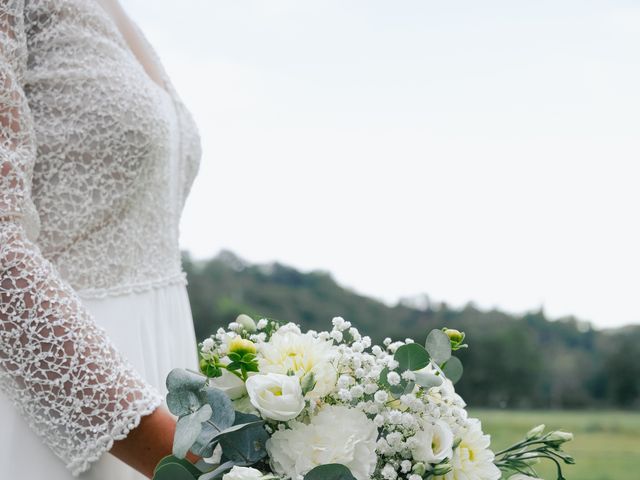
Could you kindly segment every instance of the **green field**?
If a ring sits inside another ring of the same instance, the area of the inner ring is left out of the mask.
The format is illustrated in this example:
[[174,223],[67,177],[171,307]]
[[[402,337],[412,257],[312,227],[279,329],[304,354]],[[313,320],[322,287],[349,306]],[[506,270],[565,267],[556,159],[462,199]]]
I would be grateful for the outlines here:
[[[568,480],[640,480],[640,413],[627,413],[612,411],[595,411],[583,412],[561,411],[538,411],[532,412],[484,410],[472,410],[471,415],[482,420],[484,432],[491,434],[493,449],[497,451],[514,443],[524,435],[528,429],[543,422],[549,428],[573,432],[576,438],[566,446],[565,450],[575,458],[576,465],[566,467],[565,475]],[[546,480],[555,480],[555,469],[539,467],[538,474]]]

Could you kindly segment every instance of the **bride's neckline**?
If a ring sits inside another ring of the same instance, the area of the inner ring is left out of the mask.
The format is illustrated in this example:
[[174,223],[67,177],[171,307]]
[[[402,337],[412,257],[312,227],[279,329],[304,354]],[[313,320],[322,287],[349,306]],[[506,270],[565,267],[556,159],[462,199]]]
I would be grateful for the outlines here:
[[[158,60],[140,29],[134,21],[130,19],[126,13],[119,4],[117,0],[112,1],[96,0],[95,2],[100,11],[112,24],[119,35],[126,48],[151,81],[168,95],[170,95],[169,85],[163,67],[159,65]],[[147,53],[144,59],[139,53]],[[137,45],[132,45],[129,40],[133,40]],[[127,33],[123,29],[129,30]]]

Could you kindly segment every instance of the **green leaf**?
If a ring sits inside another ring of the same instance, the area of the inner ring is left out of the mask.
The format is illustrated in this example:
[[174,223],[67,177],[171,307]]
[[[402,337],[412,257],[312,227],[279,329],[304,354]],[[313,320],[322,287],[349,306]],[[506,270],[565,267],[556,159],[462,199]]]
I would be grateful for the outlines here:
[[341,464],[328,464],[316,467],[310,471],[304,476],[304,480],[356,480],[347,467]]
[[232,352],[228,354],[229,359],[233,362],[240,362],[242,358],[240,354],[236,352]]
[[248,372],[259,372],[259,365],[257,361],[255,361],[249,364],[245,364],[245,367]]
[[399,364],[397,371],[401,373],[407,370],[415,371],[423,368],[428,365],[430,358],[428,353],[425,348],[420,345],[414,343],[410,343],[402,346],[397,349],[395,353],[394,358]]
[[186,460],[179,459],[174,456],[167,456],[159,462],[154,471],[153,480],[193,480],[198,478],[203,473],[196,468],[196,467]]
[[461,361],[456,357],[452,357],[443,365],[442,370],[446,377],[454,384],[458,382],[462,376],[463,372],[463,366]]
[[173,463],[169,463],[158,469],[158,470],[152,479],[157,480],[194,480],[198,478],[183,466],[178,464]]
[[167,464],[172,463],[177,463],[183,466],[195,475],[202,473],[195,466],[185,459],[180,459],[172,455],[170,455],[163,458],[156,466],[154,470],[154,476],[158,469]]
[[426,350],[433,360],[439,365],[441,365],[451,358],[451,354],[452,350],[451,345],[451,341],[448,335],[441,330],[434,330],[429,333],[425,344]]
[[179,458],[184,458],[189,450],[197,439],[202,430],[202,423],[206,421],[211,417],[213,412],[210,405],[203,405],[198,411],[180,418],[176,424],[176,428],[173,447],[173,455]]
[[201,363],[201,372],[205,375],[210,378],[216,378],[221,376],[222,374],[222,369],[214,365],[206,363]]
[[305,395],[314,389],[317,383],[313,372],[309,372],[303,376],[301,380],[301,387],[303,396]]
[[245,363],[250,363],[256,359],[256,355],[252,353],[245,353],[242,357],[242,362]]

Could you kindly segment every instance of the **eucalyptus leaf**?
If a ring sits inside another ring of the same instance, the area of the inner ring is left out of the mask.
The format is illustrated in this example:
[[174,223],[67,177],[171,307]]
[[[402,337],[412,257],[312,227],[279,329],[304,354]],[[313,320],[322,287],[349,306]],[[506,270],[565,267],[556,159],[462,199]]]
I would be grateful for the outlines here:
[[214,434],[210,438],[207,445],[203,446],[195,446],[191,448],[191,451],[202,457],[204,452],[207,456],[211,456],[221,437],[227,435],[249,428],[263,425],[265,420],[258,419],[258,420],[247,423],[238,424]]
[[263,425],[265,423],[263,419],[251,422],[234,425],[220,432],[216,436],[216,438],[226,435],[251,427]]
[[173,454],[179,458],[184,458],[202,431],[202,424],[212,416],[213,411],[210,405],[203,405],[199,410],[191,414],[179,418],[176,427],[173,448]]
[[191,472],[195,475],[199,475],[201,472],[192,464],[188,461],[184,459],[180,459],[172,455],[170,455],[163,458],[156,466],[154,470],[154,479],[155,477],[155,473],[163,466],[170,463],[176,463],[181,465]]
[[180,389],[180,390],[169,392],[166,397],[167,406],[174,415],[181,417],[197,411],[202,405],[196,392]]
[[386,366],[382,371],[380,375],[380,383],[391,393],[394,398],[399,398],[403,395],[411,392],[415,386],[415,382],[402,379],[399,384],[395,385],[391,385],[388,381],[387,377],[390,371]]
[[194,480],[198,478],[201,473],[191,465],[191,468],[183,462],[173,461],[166,461],[161,465],[159,464],[154,473],[153,480]]
[[198,480],[212,480],[221,477],[225,473],[232,469],[235,464],[233,461],[227,461],[220,465],[214,470],[210,472],[205,473],[198,477]]
[[398,371],[401,373],[408,370],[414,371],[422,369],[429,364],[430,358],[429,354],[425,348],[415,343],[410,343],[399,347],[395,353],[394,358],[399,364]]
[[234,461],[235,464],[242,466],[249,466],[264,458],[267,454],[265,446],[269,437],[258,416],[236,412],[236,425],[253,423],[243,429],[219,436],[219,441],[223,454],[223,458]]
[[249,423],[260,422],[264,423],[264,421],[258,416],[254,414],[248,413],[244,413],[236,410],[235,415],[235,420],[234,425],[245,424]]
[[191,447],[191,451],[195,454],[205,458],[211,456],[216,444],[216,438],[219,433],[234,425],[236,417],[232,402],[226,394],[217,388],[212,387],[208,387],[198,392],[198,397],[201,402],[212,407],[213,413],[209,419],[202,425],[202,429],[197,438]]
[[341,464],[328,464],[316,467],[310,471],[304,476],[304,480],[356,480],[347,467]]
[[169,373],[166,383],[168,391],[166,399],[169,410],[176,416],[181,417],[192,413],[198,410],[204,403],[199,399],[198,392],[207,384],[207,377],[201,374],[182,369],[174,369]]
[[463,372],[463,366],[461,361],[456,357],[452,357],[443,365],[442,370],[446,377],[454,384],[458,382],[462,376]]
[[166,381],[167,390],[171,391],[183,389],[195,391],[203,388],[207,382],[207,377],[198,373],[183,369],[174,369],[168,374]]
[[425,346],[428,353],[435,362],[439,365],[441,365],[451,358],[451,354],[452,350],[451,345],[451,341],[448,335],[441,330],[434,329],[429,334],[426,340]]

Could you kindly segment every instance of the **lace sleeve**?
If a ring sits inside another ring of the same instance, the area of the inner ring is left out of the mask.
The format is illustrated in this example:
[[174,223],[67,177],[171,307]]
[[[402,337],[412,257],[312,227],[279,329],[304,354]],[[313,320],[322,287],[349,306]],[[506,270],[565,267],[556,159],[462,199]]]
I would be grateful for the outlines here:
[[30,237],[29,218],[35,212],[30,198],[32,173],[36,150],[33,129],[33,123],[22,86],[27,54],[23,21],[22,1],[0,1],[0,387],[20,411],[32,428],[75,475],[89,468],[90,464],[111,448],[114,441],[125,437],[139,422],[141,417],[152,412],[162,402],[159,393],[143,381],[118,353],[104,333],[95,323],[75,292],[61,277]]

